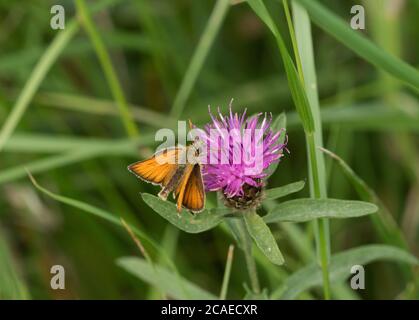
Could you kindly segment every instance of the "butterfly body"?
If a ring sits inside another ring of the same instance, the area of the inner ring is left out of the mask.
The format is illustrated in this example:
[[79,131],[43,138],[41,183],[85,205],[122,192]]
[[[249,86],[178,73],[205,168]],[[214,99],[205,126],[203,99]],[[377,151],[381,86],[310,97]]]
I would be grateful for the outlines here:
[[171,192],[177,200],[177,211],[180,212],[184,207],[195,213],[202,211],[205,204],[205,195],[200,164],[196,162],[192,163],[187,161],[188,150],[196,150],[194,144],[187,147],[179,147],[169,148],[154,154],[151,158],[131,164],[128,169],[139,178],[147,182],[161,186],[162,188],[158,195],[162,199],[166,201]]

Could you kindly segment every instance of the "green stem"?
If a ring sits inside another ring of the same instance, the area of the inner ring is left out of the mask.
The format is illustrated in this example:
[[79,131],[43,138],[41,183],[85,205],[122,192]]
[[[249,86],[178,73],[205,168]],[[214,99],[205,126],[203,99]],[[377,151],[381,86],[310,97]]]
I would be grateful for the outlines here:
[[229,248],[227,256],[226,264],[222,285],[220,295],[220,300],[225,300],[227,295],[228,286],[230,278],[233,258],[234,249],[234,245],[230,245]]
[[104,44],[97,30],[96,29],[84,0],[76,0],[76,5],[78,13],[94,47],[100,62],[110,89],[118,107],[121,118],[127,132],[130,137],[134,137],[138,136],[139,132],[129,108],[124,94],[108,53]]
[[250,235],[245,224],[244,219],[240,219],[241,228],[244,234],[242,238],[243,242],[243,249],[245,257],[245,260],[247,268],[252,289],[254,293],[259,294],[260,292],[260,286],[257,271],[256,264],[252,252],[252,240]]
[[[310,107],[310,111],[312,115],[314,123],[314,130],[311,132],[306,132],[306,140],[308,152],[310,180],[310,189],[311,197],[318,199],[327,197],[325,167],[323,154],[317,149],[323,145],[319,103],[318,99],[316,75],[314,61],[310,22],[307,13],[304,8],[293,2],[293,9],[295,28],[295,33],[292,25],[290,25],[290,35],[295,38],[293,42],[297,43],[298,47],[298,51],[294,50],[294,54],[300,56],[295,59],[301,62],[302,69],[304,77],[302,76]],[[315,222],[317,257],[322,270],[324,298],[330,299],[329,261],[330,257],[330,245],[329,224],[327,219],[323,218]]]

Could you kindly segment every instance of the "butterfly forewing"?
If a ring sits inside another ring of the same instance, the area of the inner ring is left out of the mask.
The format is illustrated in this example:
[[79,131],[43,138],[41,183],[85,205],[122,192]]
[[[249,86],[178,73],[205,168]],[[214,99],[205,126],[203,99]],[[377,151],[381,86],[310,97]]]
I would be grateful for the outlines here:
[[148,182],[164,186],[168,183],[178,167],[177,162],[180,153],[183,152],[183,149],[177,148],[171,148],[155,154],[149,159],[131,164],[128,168],[128,170],[135,174],[138,177]]
[[165,200],[172,191],[177,201],[177,210],[179,213],[182,209],[182,206],[194,212],[199,212],[203,210],[205,203],[205,195],[200,165],[182,162],[185,158],[187,152],[187,148],[176,148],[166,149],[157,153],[149,159],[137,162],[127,168],[138,177],[148,182],[162,186],[159,196]]

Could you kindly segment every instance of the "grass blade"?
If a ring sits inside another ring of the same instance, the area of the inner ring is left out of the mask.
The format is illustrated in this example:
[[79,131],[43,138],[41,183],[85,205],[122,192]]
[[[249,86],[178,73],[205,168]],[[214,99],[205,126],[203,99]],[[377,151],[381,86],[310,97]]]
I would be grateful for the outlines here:
[[118,142],[107,144],[91,146],[84,148],[80,148],[30,162],[12,167],[4,170],[0,174],[0,184],[2,184],[22,178],[26,175],[26,171],[29,170],[35,173],[40,173],[49,170],[96,157],[103,156],[126,156],[128,155],[137,156],[138,152],[135,147],[138,146],[142,146],[154,144],[154,140],[151,136],[149,142],[142,138],[141,143],[136,140],[123,140],[117,143]]
[[350,28],[349,24],[338,17],[326,8],[316,0],[295,0],[305,8],[309,14],[312,21],[326,32],[330,34],[347,47],[372,64],[419,90],[419,72],[414,68],[403,61],[388,53],[360,34]]
[[[304,84],[310,107],[310,111],[313,118],[314,128],[313,132],[306,133],[306,140],[308,152],[309,164],[310,193],[312,198],[319,199],[323,199],[327,197],[326,175],[324,159],[323,155],[316,147],[323,145],[322,127],[319,102],[317,87],[317,79],[314,58],[313,43],[311,33],[311,25],[305,10],[293,1],[293,13],[295,29],[295,37],[294,41],[297,42],[298,51],[295,51],[296,59],[301,61]],[[323,290],[325,299],[329,299],[330,295],[329,280],[329,273],[328,269],[330,254],[330,237],[329,224],[327,218],[321,218],[314,221],[316,236],[317,257],[323,273]],[[289,23],[289,28],[292,36],[293,25]],[[285,10],[289,9],[286,6]]]
[[[180,278],[162,266],[155,266],[155,270],[143,259],[135,257],[124,257],[118,259],[116,263],[122,268],[132,274],[136,277],[148,283],[153,286],[157,287],[171,298],[180,299],[216,300],[217,297],[185,279],[186,278],[180,277]],[[180,289],[177,283],[180,280],[183,284],[184,290]],[[187,294],[184,294],[186,290]]]
[[321,150],[335,161],[348,179],[362,200],[374,203],[378,206],[378,215],[371,215],[374,226],[381,238],[388,243],[406,249],[408,248],[404,235],[400,231],[391,214],[377,195],[374,190],[369,187],[346,163],[345,161],[327,149],[322,148]]
[[91,19],[90,14],[84,0],[76,0],[76,5],[78,13],[94,47],[106,77],[108,84],[119,109],[120,114],[122,121],[129,136],[134,137],[138,136],[139,133],[130,111],[120,83],[113,66],[109,55],[103,42]]
[[210,17],[203,33],[200,38],[200,40],[185,74],[180,87],[176,95],[171,112],[171,116],[175,118],[179,117],[183,111],[188,98],[193,88],[197,78],[207,56],[224,19],[230,6],[230,0],[217,0],[212,13]]
[[[103,219],[113,224],[124,228],[124,226],[119,217],[105,210],[96,207],[84,202],[63,196],[54,193],[46,189],[39,185],[32,175],[28,172],[30,180],[35,187],[40,191],[53,199],[62,203],[66,204]],[[175,265],[168,255],[161,247],[161,246],[152,239],[145,233],[134,226],[128,223],[126,223],[135,235],[139,237],[151,245],[160,255],[165,261],[168,265],[173,271],[176,276],[175,285],[184,292],[186,292],[186,288],[184,287],[179,275],[178,271]],[[145,262],[149,268],[153,268],[146,262]]]
[[224,300],[226,299],[229,282],[231,273],[231,268],[233,260],[234,249],[234,245],[230,245],[228,251],[225,270],[222,285],[220,295],[220,300]]
[[58,135],[53,136],[42,134],[19,134],[15,133],[8,141],[4,147],[4,151],[11,152],[38,153],[58,153],[72,150],[97,148],[99,145],[109,149],[111,154],[116,153],[115,150],[122,150],[121,154],[127,154],[130,148],[133,153],[137,144],[144,146],[148,146],[154,144],[154,135],[143,135],[139,144],[135,141],[131,142],[131,140],[86,138],[72,136]]
[[10,114],[9,115],[3,125],[0,132],[0,152],[1,152],[5,144],[15,129],[26,110],[35,93],[53,64],[69,42],[78,31],[78,25],[77,21],[69,22],[64,30],[59,32],[41,58],[33,70],[15,103]]
[[[407,252],[398,248],[386,245],[377,245],[367,245],[342,252],[331,257],[330,266],[330,279],[334,282],[340,282],[344,281],[351,275],[350,271],[352,266],[357,265],[364,265],[379,260],[403,262],[412,265],[418,265],[418,259]],[[295,299],[301,293],[311,288],[322,284],[322,276],[321,271],[314,262],[291,275],[286,281],[283,286],[274,291],[271,296],[272,299]]]
[[0,262],[1,266],[0,271],[0,300],[14,299],[18,299],[20,300],[29,298],[29,294],[25,285],[17,271],[17,269],[8,246],[6,240],[2,235],[2,231],[0,228]]

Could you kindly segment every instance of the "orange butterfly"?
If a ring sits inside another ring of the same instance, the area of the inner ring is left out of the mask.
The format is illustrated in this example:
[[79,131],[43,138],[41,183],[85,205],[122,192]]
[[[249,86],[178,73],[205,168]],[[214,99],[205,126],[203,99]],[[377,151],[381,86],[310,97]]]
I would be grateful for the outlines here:
[[185,161],[188,151],[194,151],[196,147],[193,143],[189,146],[185,147],[175,147],[166,149],[155,154],[150,158],[146,160],[137,162],[128,166],[128,170],[144,181],[163,187],[158,195],[161,199],[166,200],[169,194],[173,192],[174,199],[177,197],[177,211],[181,212],[182,206],[195,213],[202,211],[205,204],[205,195],[203,181],[201,171],[201,165],[198,163],[188,163]]

